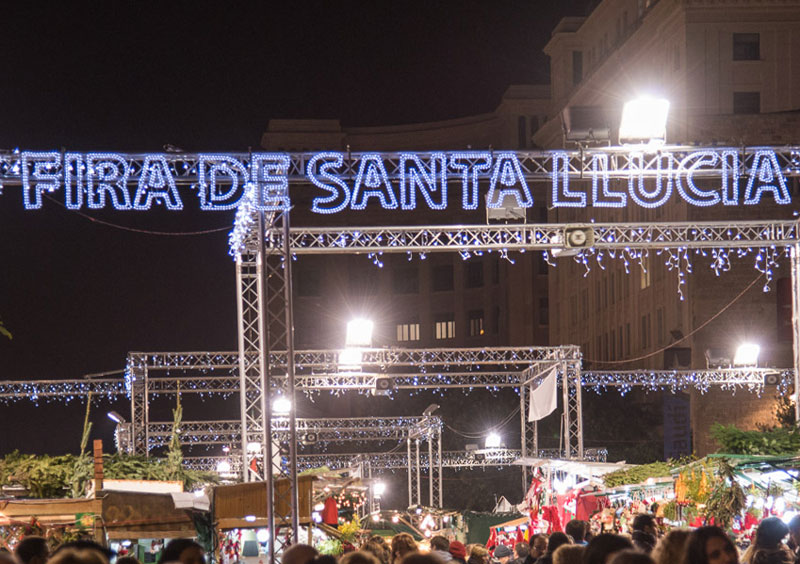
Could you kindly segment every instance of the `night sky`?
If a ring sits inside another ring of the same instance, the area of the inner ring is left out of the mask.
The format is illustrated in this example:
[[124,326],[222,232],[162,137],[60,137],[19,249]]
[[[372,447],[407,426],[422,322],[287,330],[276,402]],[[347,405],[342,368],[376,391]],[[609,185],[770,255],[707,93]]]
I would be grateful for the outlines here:
[[[547,58],[540,52],[561,16],[585,14],[587,0],[427,2],[267,2],[242,6],[216,2],[108,3],[21,3],[4,5],[0,50],[4,53],[0,86],[0,149],[159,151],[168,143],[190,151],[241,151],[256,147],[271,118],[339,118],[345,126],[400,124],[445,119],[492,111],[509,84],[548,83]],[[86,212],[93,218],[136,230],[174,232],[218,230],[210,235],[168,236],[128,231],[98,223],[47,200],[42,210],[25,212],[18,187],[6,187],[0,197],[0,318],[13,334],[13,341],[0,337],[0,379],[77,378],[89,373],[123,369],[127,351],[234,350],[237,342],[234,267],[227,253],[227,228],[232,222],[232,213],[199,212],[190,202],[182,212]],[[28,402],[0,408],[0,455],[14,448],[30,452],[63,452],[77,449],[83,410],[79,402],[33,410]],[[93,413],[97,431],[109,437],[112,426],[103,407]]]

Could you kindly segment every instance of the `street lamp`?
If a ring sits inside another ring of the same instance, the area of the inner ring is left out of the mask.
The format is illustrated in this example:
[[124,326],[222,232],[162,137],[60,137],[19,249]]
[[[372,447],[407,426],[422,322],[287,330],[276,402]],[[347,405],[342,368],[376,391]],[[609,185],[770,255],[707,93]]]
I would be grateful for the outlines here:
[[490,432],[486,437],[485,442],[485,448],[500,448],[502,440],[499,434],[494,432]]
[[758,363],[758,359],[760,351],[759,345],[748,343],[744,343],[739,345],[736,351],[733,362],[734,366],[756,366]]
[[373,484],[373,495],[377,498],[379,498],[385,493],[386,489],[386,484],[382,482],[377,482]]
[[656,145],[666,142],[666,126],[670,103],[665,99],[659,99],[651,97],[642,97],[634,100],[624,103],[619,132],[619,140],[621,145],[626,143]]
[[278,415],[288,415],[292,409],[292,405],[291,400],[284,396],[278,396],[273,402],[272,406],[273,414]]
[[111,420],[118,424],[121,424],[126,423],[126,420],[122,415],[115,411],[111,411],[107,413],[107,415]]
[[362,318],[356,318],[347,323],[345,347],[370,347],[372,343],[372,334],[374,326],[373,321]]

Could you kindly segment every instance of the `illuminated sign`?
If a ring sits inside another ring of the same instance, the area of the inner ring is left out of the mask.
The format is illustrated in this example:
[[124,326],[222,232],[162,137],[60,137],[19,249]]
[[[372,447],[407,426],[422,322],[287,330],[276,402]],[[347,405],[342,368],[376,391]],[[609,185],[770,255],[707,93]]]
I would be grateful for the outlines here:
[[[694,206],[757,205],[764,196],[781,205],[792,203],[777,150],[759,147],[746,153],[739,150],[710,148],[691,151],[648,153],[592,152],[580,156],[564,151],[532,153],[474,151],[462,152],[345,154],[331,151],[310,154],[254,153],[249,155],[207,154],[202,155],[30,152],[1,156],[0,181],[20,180],[26,209],[42,208],[44,193],[62,192],[65,206],[71,209],[103,209],[110,205],[119,210],[147,210],[158,204],[172,211],[185,207],[179,186],[189,185],[196,190],[200,209],[212,211],[232,210],[245,200],[253,207],[269,211],[289,209],[289,180],[312,185],[311,212],[323,214],[379,208],[390,210],[446,210],[451,200],[449,191],[457,191],[463,210],[476,210],[480,205],[482,184],[485,188],[485,206],[496,209],[511,201],[519,209],[533,206],[534,194],[529,183],[547,184],[551,207],[599,207],[620,208],[631,204],[646,208],[659,207],[675,196]],[[576,177],[588,180],[577,184]]]

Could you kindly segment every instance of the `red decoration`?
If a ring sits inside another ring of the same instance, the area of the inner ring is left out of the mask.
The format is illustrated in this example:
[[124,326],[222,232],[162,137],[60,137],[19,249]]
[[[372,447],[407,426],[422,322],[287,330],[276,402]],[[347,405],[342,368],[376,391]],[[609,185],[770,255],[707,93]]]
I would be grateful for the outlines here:
[[324,503],[324,507],[322,513],[322,521],[326,524],[335,526],[338,525],[338,510],[336,500],[332,497],[328,497]]

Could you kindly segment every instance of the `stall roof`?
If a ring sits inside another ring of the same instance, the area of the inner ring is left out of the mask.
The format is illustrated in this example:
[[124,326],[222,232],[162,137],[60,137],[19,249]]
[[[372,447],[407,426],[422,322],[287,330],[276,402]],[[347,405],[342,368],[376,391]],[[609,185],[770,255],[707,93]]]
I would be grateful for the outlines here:
[[553,470],[557,470],[564,471],[583,476],[600,476],[615,471],[627,468],[631,466],[623,462],[615,463],[595,462],[560,459],[554,459],[527,457],[522,457],[513,462],[515,465],[544,467]]

